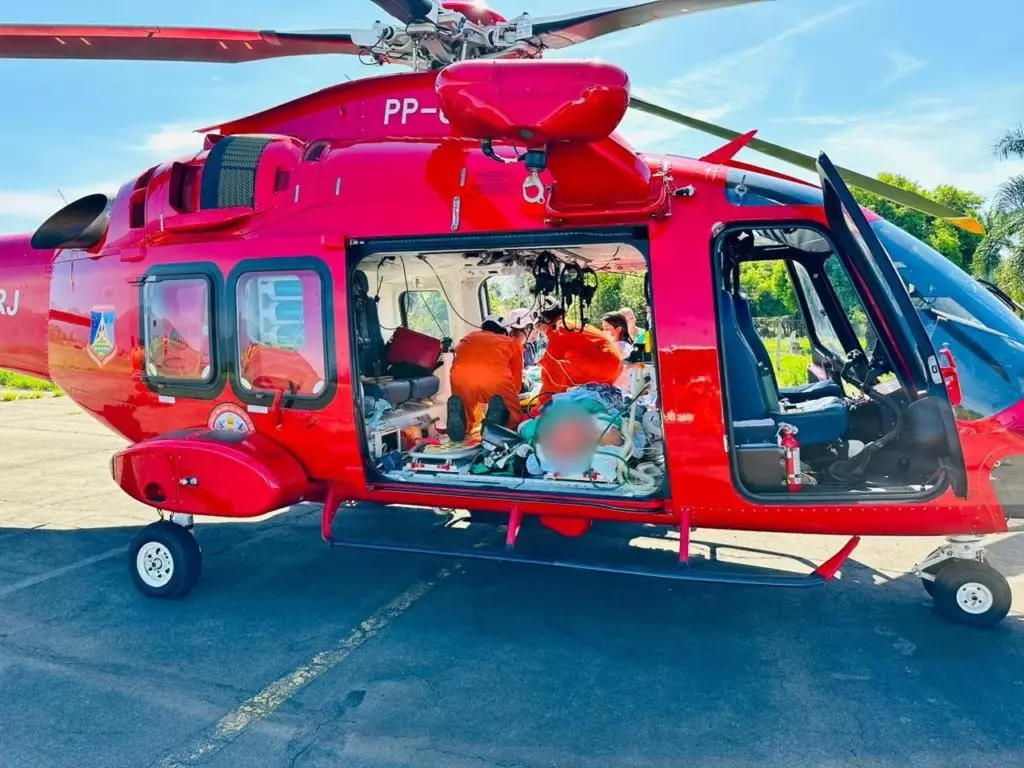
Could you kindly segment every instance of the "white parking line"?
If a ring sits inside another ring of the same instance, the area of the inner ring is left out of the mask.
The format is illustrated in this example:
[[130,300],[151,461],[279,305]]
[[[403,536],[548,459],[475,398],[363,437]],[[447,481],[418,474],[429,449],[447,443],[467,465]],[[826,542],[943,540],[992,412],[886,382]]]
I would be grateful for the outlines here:
[[270,684],[219,721],[196,743],[156,763],[154,768],[184,768],[204,760],[227,745],[252,724],[267,717],[309,684],[344,661],[350,654],[376,635],[450,574],[449,569],[441,569],[431,580],[418,582],[366,619],[334,648],[317,654],[308,662]]
[[125,554],[127,550],[127,544],[119,547],[38,575],[26,578],[5,587],[0,587],[0,599],[23,590],[101,561]]

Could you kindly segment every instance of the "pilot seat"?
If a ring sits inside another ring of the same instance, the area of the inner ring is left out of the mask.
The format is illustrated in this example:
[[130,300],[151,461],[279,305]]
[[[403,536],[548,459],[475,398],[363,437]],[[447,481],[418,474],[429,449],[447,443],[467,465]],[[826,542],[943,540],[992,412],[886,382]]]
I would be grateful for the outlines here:
[[397,329],[389,343],[384,342],[377,310],[377,299],[370,295],[368,276],[357,269],[351,276],[352,311],[355,319],[357,356],[364,392],[367,396],[385,400],[393,406],[398,406],[411,400],[430,398],[440,390],[440,380],[432,373],[440,366],[441,340],[404,328]]
[[780,424],[788,424],[797,428],[800,446],[825,446],[840,440],[849,429],[849,409],[841,397],[827,396],[795,402],[784,402],[769,361],[763,363],[750,345],[737,317],[740,306],[747,304],[744,299],[724,290],[721,295],[722,333],[726,365],[726,385],[735,439],[738,446],[775,444]]
[[779,388],[769,354],[754,324],[748,299],[741,294],[732,294],[737,324],[757,360],[758,365],[764,368],[769,374],[781,400],[786,400],[794,404],[801,403],[825,397],[843,397],[844,393],[840,385],[831,380],[819,381],[792,387]]

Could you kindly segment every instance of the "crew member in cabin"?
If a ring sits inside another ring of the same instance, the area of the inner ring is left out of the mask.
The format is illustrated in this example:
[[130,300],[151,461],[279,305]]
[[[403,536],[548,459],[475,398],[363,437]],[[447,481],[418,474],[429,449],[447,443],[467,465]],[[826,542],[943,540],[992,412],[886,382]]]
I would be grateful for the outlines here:
[[447,403],[447,432],[452,441],[461,442],[468,437],[478,437],[483,420],[513,429],[517,428],[522,416],[519,399],[523,376],[523,350],[519,343],[509,336],[505,320],[497,315],[489,315],[484,321],[480,329],[465,336],[455,348],[451,376],[451,396]]
[[541,392],[537,399],[538,405],[543,405],[554,395],[583,384],[601,384],[614,385],[623,370],[622,357],[610,336],[594,327],[574,328],[567,325],[563,308],[557,301],[548,300],[539,313],[539,330],[547,337],[548,345],[538,364],[541,370]]

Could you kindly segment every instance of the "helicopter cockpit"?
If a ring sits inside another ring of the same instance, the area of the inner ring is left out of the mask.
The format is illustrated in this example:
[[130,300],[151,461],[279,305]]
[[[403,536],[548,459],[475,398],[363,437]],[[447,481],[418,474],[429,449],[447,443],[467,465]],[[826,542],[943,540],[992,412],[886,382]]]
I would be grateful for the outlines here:
[[[942,462],[932,448],[939,440],[934,423],[899,383],[873,317],[861,299],[836,248],[825,229],[809,224],[797,227],[752,229],[748,225],[726,228],[715,241],[720,278],[719,317],[726,402],[729,409],[737,483],[746,493],[761,495],[786,492],[780,433],[792,428],[802,449],[802,492],[842,497],[859,494],[910,498],[933,493],[942,479]],[[1024,387],[1024,321],[946,259],[882,219],[873,225],[905,284],[936,348],[946,348],[956,357],[963,395],[956,412],[960,420],[983,419],[1018,402]]]

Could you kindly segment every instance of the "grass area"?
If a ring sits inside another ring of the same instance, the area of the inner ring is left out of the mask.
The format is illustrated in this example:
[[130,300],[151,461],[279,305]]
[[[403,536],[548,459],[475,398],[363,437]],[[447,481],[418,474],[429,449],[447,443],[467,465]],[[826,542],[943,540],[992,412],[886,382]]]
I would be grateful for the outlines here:
[[17,400],[40,399],[45,396],[44,392],[36,390],[2,390],[0,393],[0,402],[9,402]]
[[811,356],[809,339],[805,337],[796,337],[796,343],[800,351],[794,352],[789,339],[782,340],[780,345],[776,339],[762,337],[766,349],[771,359],[779,387],[788,387],[806,384],[808,380],[808,374],[807,369],[812,360]]
[[[780,360],[780,365],[776,371],[779,387],[799,386],[808,382],[808,373],[807,369],[810,362],[810,357],[806,355],[789,353],[783,353]],[[775,360],[773,355],[773,364]]]
[[43,392],[59,392],[58,388],[54,383],[23,375],[0,370],[0,387],[12,389],[29,390]]
[[26,399],[38,399],[48,395],[59,396],[63,394],[55,384],[24,375],[4,371],[0,371],[0,402],[7,402]]

